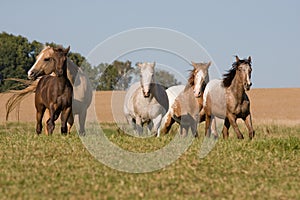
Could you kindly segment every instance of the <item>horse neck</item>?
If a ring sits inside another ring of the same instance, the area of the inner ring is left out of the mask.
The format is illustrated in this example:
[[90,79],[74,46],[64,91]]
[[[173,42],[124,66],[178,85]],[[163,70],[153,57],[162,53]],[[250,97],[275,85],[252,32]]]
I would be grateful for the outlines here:
[[245,93],[245,89],[244,88],[243,83],[239,75],[238,74],[237,72],[229,88],[234,95],[235,93],[234,97],[239,101],[237,102],[241,102],[242,100],[243,94]]
[[[200,90],[202,94],[204,91],[206,86],[209,81],[209,79],[208,75],[205,79],[205,80],[202,85],[201,88],[201,90]],[[188,82],[185,87],[184,90],[185,91],[190,90],[190,89],[194,90],[195,85],[193,81],[193,84],[192,84]]]
[[67,58],[67,76],[70,81],[72,85],[74,85],[75,79],[78,72],[79,68],[76,64],[73,63],[70,58]]

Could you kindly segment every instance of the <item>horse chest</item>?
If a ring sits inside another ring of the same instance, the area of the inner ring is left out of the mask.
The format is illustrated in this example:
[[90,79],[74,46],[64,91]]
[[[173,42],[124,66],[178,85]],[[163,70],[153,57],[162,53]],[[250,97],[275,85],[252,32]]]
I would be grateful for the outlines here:
[[248,113],[249,109],[249,101],[244,100],[240,101],[237,99],[231,98],[233,99],[229,99],[227,103],[227,107],[228,111],[237,115],[241,116]]

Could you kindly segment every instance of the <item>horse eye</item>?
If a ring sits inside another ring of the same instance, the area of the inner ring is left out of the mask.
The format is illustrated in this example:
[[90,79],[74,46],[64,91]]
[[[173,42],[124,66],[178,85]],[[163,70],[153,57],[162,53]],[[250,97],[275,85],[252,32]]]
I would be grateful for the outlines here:
[[50,58],[45,58],[44,61],[46,61],[46,62],[50,61]]

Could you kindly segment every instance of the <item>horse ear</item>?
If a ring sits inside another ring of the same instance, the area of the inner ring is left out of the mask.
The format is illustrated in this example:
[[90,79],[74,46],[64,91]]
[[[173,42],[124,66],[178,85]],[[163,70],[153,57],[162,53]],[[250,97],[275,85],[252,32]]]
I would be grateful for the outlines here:
[[206,68],[209,68],[212,62],[210,61],[209,61],[206,66],[208,67]]
[[239,62],[240,60],[238,56],[236,54],[235,59],[236,57],[236,62]]
[[140,68],[142,67],[142,63],[138,62],[135,64],[135,65]]
[[196,65],[196,63],[192,61],[191,60],[191,64],[194,68]]
[[64,54],[67,55],[69,53],[70,47],[69,45],[65,50],[64,48]]
[[156,62],[153,62],[151,66],[153,67],[151,68],[154,68],[156,64]]
[[248,58],[248,62],[251,63],[252,61],[251,62],[252,59],[250,55]]

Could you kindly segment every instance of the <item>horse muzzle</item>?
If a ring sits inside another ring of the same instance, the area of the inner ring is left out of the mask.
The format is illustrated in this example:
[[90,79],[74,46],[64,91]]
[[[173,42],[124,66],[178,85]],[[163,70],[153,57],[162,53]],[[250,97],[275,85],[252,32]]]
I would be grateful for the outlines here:
[[42,74],[42,72],[36,71],[30,71],[32,72],[28,73],[28,79],[32,80],[36,80],[38,76],[41,76]]
[[147,98],[150,96],[150,92],[143,92],[144,97]]
[[198,92],[194,91],[194,96],[195,98],[199,98],[201,96],[201,92]]
[[244,85],[244,89],[247,91],[249,91],[252,85],[251,81],[248,85],[248,83]]

